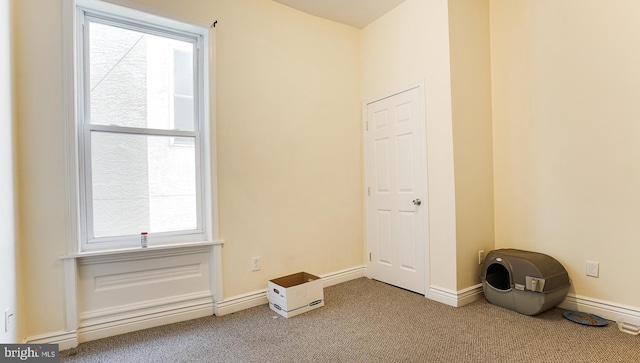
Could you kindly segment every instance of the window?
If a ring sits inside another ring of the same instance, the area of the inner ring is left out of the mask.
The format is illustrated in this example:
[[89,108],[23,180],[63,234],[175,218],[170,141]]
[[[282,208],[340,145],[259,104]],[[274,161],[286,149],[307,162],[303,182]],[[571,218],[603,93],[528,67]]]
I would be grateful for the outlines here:
[[[207,106],[206,67],[208,30],[110,5],[98,8],[80,6],[78,10],[77,43],[77,119],[81,247],[83,251],[108,250],[139,246],[140,232],[148,232],[150,246],[210,240],[210,214],[206,201],[209,195],[208,152],[209,148]],[[81,5],[95,3],[91,1],[80,1]]]

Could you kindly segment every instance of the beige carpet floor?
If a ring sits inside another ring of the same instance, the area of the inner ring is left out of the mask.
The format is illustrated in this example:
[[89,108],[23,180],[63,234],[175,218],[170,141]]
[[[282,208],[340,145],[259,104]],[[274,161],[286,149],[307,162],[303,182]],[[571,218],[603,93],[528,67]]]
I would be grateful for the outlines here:
[[463,307],[455,308],[429,300],[420,295],[365,278],[361,278],[324,289],[326,306],[288,319],[279,316],[264,305],[221,317],[213,316],[141,331],[85,343],[74,349],[61,352],[61,362],[369,362],[640,362],[640,337],[620,332],[612,321],[607,327],[582,326],[565,319],[561,309],[555,308],[534,317],[523,315],[491,304],[483,299]]

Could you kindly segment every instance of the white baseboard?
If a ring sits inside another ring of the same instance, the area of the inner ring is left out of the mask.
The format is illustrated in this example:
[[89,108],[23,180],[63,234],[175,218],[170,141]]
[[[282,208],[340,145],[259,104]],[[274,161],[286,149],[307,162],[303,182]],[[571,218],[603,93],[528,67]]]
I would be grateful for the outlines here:
[[483,289],[482,284],[478,284],[471,287],[458,291],[457,295],[458,301],[458,306],[462,306],[466,305],[483,298]]
[[221,316],[233,313],[250,308],[268,303],[266,288],[264,290],[260,290],[228,298],[225,299],[216,303],[216,315]]
[[319,276],[322,278],[324,287],[327,287],[359,278],[365,277],[366,273],[366,266],[363,265],[335,272]]
[[[597,315],[622,325],[621,330],[636,335],[640,333],[640,307],[634,307],[603,300],[572,294],[568,294],[566,297],[557,307],[567,310],[579,311]],[[478,296],[482,296],[482,286],[480,283],[479,288]]]
[[568,294],[564,301],[558,305],[559,308],[570,310],[585,312],[597,315],[609,320],[633,326],[636,330],[640,325],[640,307],[633,307],[611,302],[573,294]]
[[480,299],[483,295],[482,284],[478,284],[462,290],[456,291],[451,290],[435,286],[430,286],[429,290],[426,297],[432,300],[456,307],[460,307]]
[[97,313],[86,314],[86,320],[81,320],[78,330],[78,342],[80,343],[149,328],[214,315],[214,305],[210,293],[208,298],[196,296],[191,300],[181,300],[159,306],[155,300],[141,304],[136,304],[135,309],[124,311],[120,309],[108,315]]
[[23,342],[25,344],[58,344],[60,351],[69,349],[79,346],[77,331],[73,331],[62,331],[30,337]]
[[213,315],[213,301],[210,293],[198,293],[175,297],[168,299],[155,300],[98,311],[88,312],[80,315],[81,321],[77,330],[56,332],[27,338],[24,343],[33,344],[58,344],[61,351],[77,347],[79,343],[154,327]]
[[[229,314],[268,303],[266,288],[265,289],[231,297],[216,303],[216,315],[220,316]],[[359,266],[351,268],[327,274],[320,276],[323,281],[323,286],[327,287],[362,277],[365,277],[366,266]]]

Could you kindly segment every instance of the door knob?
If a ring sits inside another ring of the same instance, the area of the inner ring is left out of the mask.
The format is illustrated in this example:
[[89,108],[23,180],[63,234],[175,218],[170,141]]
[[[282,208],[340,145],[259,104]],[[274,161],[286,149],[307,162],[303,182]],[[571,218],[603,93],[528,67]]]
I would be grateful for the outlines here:
[[413,204],[417,206],[421,205],[422,201],[419,199],[414,199],[412,202]]

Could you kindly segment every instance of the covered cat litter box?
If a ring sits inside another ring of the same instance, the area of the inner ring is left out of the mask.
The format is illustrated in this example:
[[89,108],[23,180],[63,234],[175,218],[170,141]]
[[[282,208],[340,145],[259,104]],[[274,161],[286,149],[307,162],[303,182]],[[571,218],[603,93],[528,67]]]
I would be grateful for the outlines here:
[[562,265],[555,259],[545,254],[514,249],[500,249],[489,252],[483,266],[481,279],[485,298],[491,303],[527,315],[535,315],[545,311],[555,306],[564,300],[568,292],[570,284],[568,274]]

